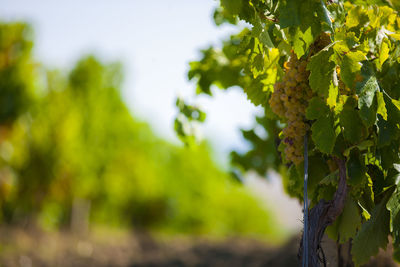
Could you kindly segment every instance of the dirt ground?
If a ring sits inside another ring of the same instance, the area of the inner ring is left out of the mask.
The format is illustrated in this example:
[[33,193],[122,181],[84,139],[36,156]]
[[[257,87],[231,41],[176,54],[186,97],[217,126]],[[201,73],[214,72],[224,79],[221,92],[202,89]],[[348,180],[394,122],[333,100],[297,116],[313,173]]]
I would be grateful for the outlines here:
[[[35,230],[24,230],[12,228],[0,228],[0,266],[8,267],[57,266],[113,266],[150,267],[154,266],[167,267],[193,266],[197,267],[216,266],[228,266],[232,267],[241,266],[289,266],[299,266],[297,255],[299,238],[295,237],[281,247],[274,247],[258,240],[243,238],[231,238],[217,241],[203,238],[185,237],[163,238],[157,241],[145,233],[127,234],[126,232],[100,233],[83,238],[67,232],[55,232],[51,233]],[[391,262],[385,253],[368,266],[392,267],[396,265]],[[328,259],[328,266],[337,266],[334,260]]]

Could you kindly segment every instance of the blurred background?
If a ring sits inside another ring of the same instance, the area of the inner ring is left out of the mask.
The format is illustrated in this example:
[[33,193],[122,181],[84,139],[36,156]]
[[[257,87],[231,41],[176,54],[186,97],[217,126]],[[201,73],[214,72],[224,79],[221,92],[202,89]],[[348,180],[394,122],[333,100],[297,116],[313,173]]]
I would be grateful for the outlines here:
[[[255,116],[262,115],[262,111],[249,102],[239,88],[223,92],[212,87],[213,97],[195,96],[194,83],[187,80],[189,61],[198,60],[200,50],[210,45],[218,46],[222,39],[235,32],[234,26],[224,25],[216,28],[212,15],[219,2],[190,0],[162,1],[39,1],[5,0],[0,7],[0,266],[194,266],[201,259],[210,258],[209,266],[223,266],[217,263],[239,256],[248,263],[250,253],[255,260],[283,258],[274,250],[300,231],[302,216],[299,204],[285,195],[279,178],[272,172],[264,176],[250,171],[240,182],[230,174],[229,151],[246,152],[251,145],[243,139],[239,128],[249,129],[255,125]],[[178,96],[191,100],[207,114],[207,119],[201,128],[203,139],[199,144],[187,147],[177,138],[174,129],[174,120],[178,112],[175,102]],[[298,242],[291,242],[296,250]]]

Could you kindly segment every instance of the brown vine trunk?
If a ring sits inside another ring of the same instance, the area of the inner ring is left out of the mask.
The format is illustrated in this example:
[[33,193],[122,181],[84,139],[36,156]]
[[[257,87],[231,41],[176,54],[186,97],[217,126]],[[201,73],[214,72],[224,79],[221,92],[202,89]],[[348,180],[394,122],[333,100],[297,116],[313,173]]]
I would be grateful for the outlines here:
[[[310,267],[319,267],[321,262],[324,263],[324,256],[320,246],[326,227],[333,223],[343,210],[347,193],[346,172],[345,160],[341,159],[336,159],[339,169],[339,181],[337,190],[334,195],[334,197],[331,201],[320,200],[318,204],[310,210],[309,214],[308,237],[308,261]],[[301,239],[299,254],[303,261],[303,242]],[[320,255],[322,252],[322,258]]]

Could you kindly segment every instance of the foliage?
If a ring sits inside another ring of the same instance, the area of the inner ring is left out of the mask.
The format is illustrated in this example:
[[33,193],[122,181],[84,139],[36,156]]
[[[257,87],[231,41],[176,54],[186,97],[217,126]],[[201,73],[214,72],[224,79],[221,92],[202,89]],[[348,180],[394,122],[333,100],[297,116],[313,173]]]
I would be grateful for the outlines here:
[[32,88],[32,72],[34,67],[31,58],[31,51],[32,43],[30,35],[31,35],[31,29],[25,24],[17,23],[15,24],[1,24],[0,27],[0,108],[0,124],[5,125],[13,122],[18,116],[26,108]]
[[[133,117],[123,101],[120,90],[122,78],[121,65],[117,63],[105,64],[92,56],[83,57],[71,71],[47,70],[36,62],[33,66],[31,51],[32,41],[25,31],[29,27],[25,24],[0,24],[0,101],[7,101],[7,109],[1,104],[0,133],[0,219],[2,223],[16,223],[36,222],[46,227],[68,227],[71,223],[76,203],[90,203],[88,214],[93,223],[178,233],[226,235],[231,234],[255,234],[278,240],[282,232],[266,209],[244,189],[230,180],[229,176],[213,163],[209,147],[205,143],[193,150],[169,143],[155,136],[149,126]],[[185,105],[181,109],[190,120],[202,120],[203,113]]]
[[[287,193],[299,200],[303,200],[303,174],[302,159],[292,156],[293,150],[288,149],[304,128],[308,129],[309,157],[309,197],[314,207],[321,199],[330,200],[338,186],[336,158],[346,160],[347,178],[349,193],[344,212],[328,231],[333,238],[342,242],[351,241],[353,245],[352,253],[355,264],[360,265],[377,253],[379,247],[385,248],[390,234],[394,241],[394,258],[400,261],[398,196],[399,192],[400,134],[400,86],[398,78],[400,73],[400,22],[398,1],[288,0],[243,0],[221,1],[221,7],[216,10],[214,18],[217,24],[230,23],[238,25],[239,32],[223,42],[221,49],[213,47],[203,50],[201,59],[190,63],[188,78],[196,81],[198,93],[211,94],[211,86],[227,89],[236,86],[241,87],[251,102],[265,109],[265,117],[259,120],[256,127],[264,126],[267,134],[264,140],[252,131],[243,131],[244,135],[254,146],[243,155],[233,152],[231,160],[245,171],[254,170],[263,175],[271,168],[281,172]],[[293,68],[307,77],[305,85],[296,87],[302,80],[291,73]],[[291,115],[293,107],[303,112],[299,105],[305,105],[305,117]],[[311,87],[313,99],[304,100],[302,94]],[[244,28],[236,23],[240,20],[247,22],[248,27]],[[301,61],[306,63],[306,70],[300,68]],[[296,127],[289,133],[284,131],[289,127]],[[300,99],[300,104],[296,104],[293,99]],[[289,90],[298,90],[296,94]],[[293,126],[294,121],[300,126]]]

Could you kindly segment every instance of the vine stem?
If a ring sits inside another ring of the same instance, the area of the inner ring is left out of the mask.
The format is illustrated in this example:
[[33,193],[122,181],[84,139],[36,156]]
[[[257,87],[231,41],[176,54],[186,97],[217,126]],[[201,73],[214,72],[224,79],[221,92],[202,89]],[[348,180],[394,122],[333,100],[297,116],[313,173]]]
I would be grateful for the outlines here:
[[[346,167],[344,159],[334,158],[339,168],[339,180],[337,189],[332,200],[328,201],[321,199],[316,206],[311,209],[308,215],[306,228],[303,232],[302,240],[299,253],[302,257],[302,261],[308,263],[310,267],[319,267],[320,265],[318,253],[321,248],[321,241],[325,231],[326,227],[333,223],[342,212],[343,211],[347,194],[348,188],[346,181]],[[306,239],[306,242],[303,240]]]

